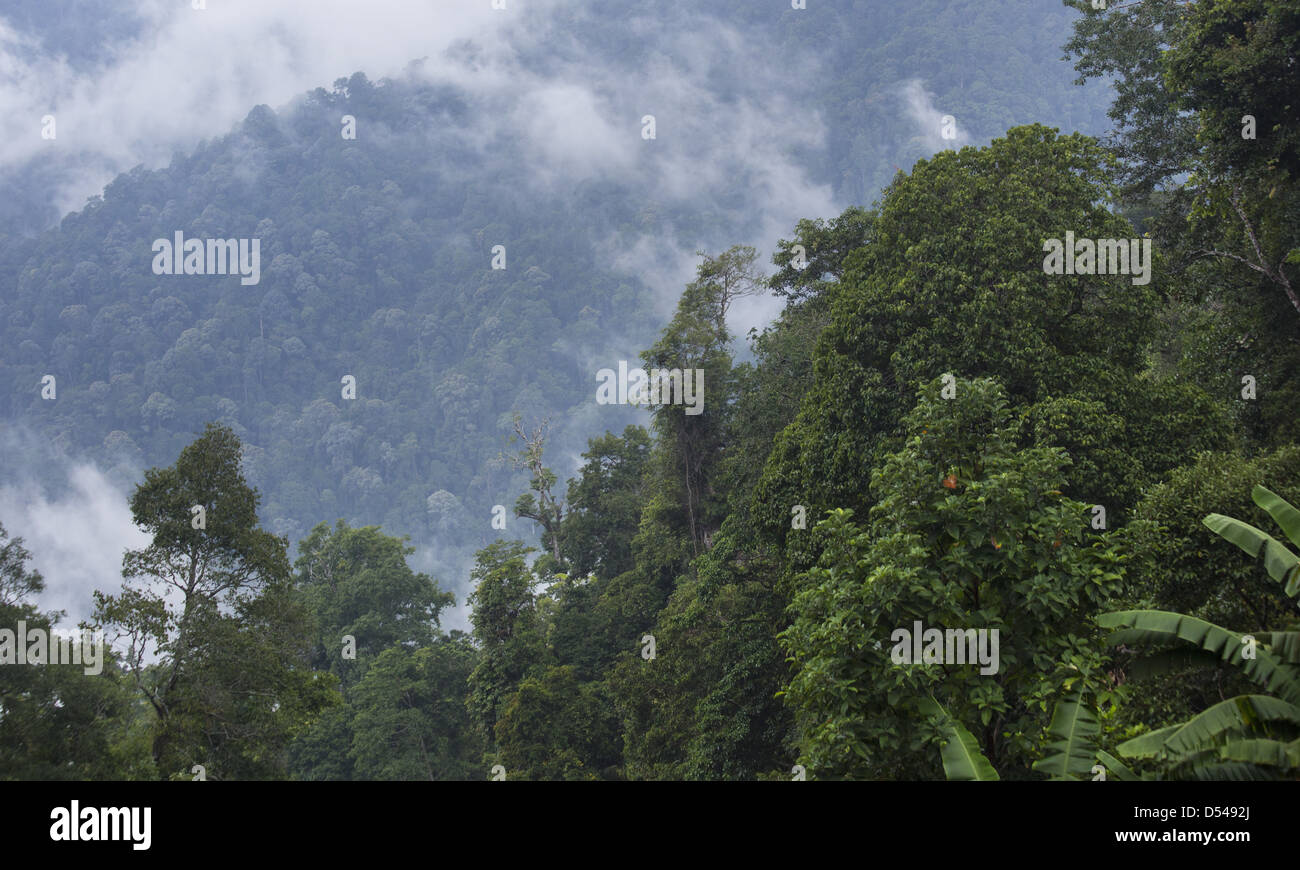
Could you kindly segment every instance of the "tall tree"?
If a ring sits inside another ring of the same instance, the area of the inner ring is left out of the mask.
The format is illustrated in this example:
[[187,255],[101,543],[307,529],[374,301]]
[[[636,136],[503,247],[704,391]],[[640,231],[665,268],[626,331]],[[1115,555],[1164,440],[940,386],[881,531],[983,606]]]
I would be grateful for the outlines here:
[[715,258],[705,257],[697,270],[697,279],[687,286],[680,299],[676,313],[655,344],[641,355],[647,369],[680,370],[684,388],[698,389],[694,407],[685,404],[681,396],[652,408],[655,430],[659,437],[654,461],[664,472],[654,478],[663,485],[652,497],[652,504],[659,504],[661,515],[681,512],[686,517],[686,531],[693,555],[706,550],[721,520],[720,500],[711,478],[725,450],[726,423],[733,394],[732,360],[726,314],[736,297],[758,293],[761,287],[754,271],[755,249],[737,245]]
[[507,699],[530,671],[545,665],[545,645],[537,630],[538,621],[536,587],[539,581],[526,561],[531,549],[518,542],[498,541],[478,552],[471,578],[475,588],[469,598],[473,636],[482,653],[469,678],[468,706],[486,738],[491,739]]
[[[831,301],[830,322],[816,350],[813,380],[795,421],[779,435],[754,496],[754,511],[766,533],[782,543],[789,539],[791,509],[803,505],[814,517],[831,508],[869,508],[869,475],[881,454],[897,447],[900,421],[919,386],[946,372],[959,377],[995,376],[1004,383],[1011,401],[1025,409],[1024,424],[1042,444],[1065,447],[1074,461],[1066,479],[1073,497],[1108,505],[1116,521],[1143,484],[1226,433],[1222,412],[1195,386],[1140,378],[1155,325],[1160,264],[1156,251],[1149,284],[1134,284],[1134,276],[1098,274],[1053,275],[1044,270],[1044,240],[1065,238],[1122,239],[1135,235],[1130,224],[1114,212],[1113,161],[1095,141],[1077,134],[1066,136],[1036,125],[1014,128],[985,148],[942,152],[894,183],[873,225],[872,241],[855,254]],[[789,551],[802,569],[816,561],[805,535]]]
[[258,492],[247,485],[240,469],[240,441],[230,429],[211,423],[170,468],[150,468],[129,501],[135,523],[151,535],[150,545],[123,555],[123,591],[115,596],[96,591],[95,618],[127,643],[126,666],[156,716],[152,753],[160,778],[188,777],[195,764],[203,766],[208,779],[262,778],[283,776],[285,746],[318,710],[338,701],[332,678],[323,679],[308,668],[309,619],[292,597],[285,540],[257,527]]
[[570,509],[564,520],[565,556],[573,573],[583,577],[592,572],[602,578],[610,578],[633,568],[631,543],[636,534],[645,497],[643,477],[650,446],[649,434],[641,426],[627,426],[620,437],[611,433],[590,440],[578,479],[569,481],[567,493]]
[[530,475],[530,491],[519,496],[515,508],[515,515],[538,523],[542,529],[542,542],[553,562],[543,573],[559,573],[566,570],[561,541],[565,506],[562,498],[553,491],[558,478],[544,463],[545,445],[549,421],[545,420],[530,431],[525,431],[521,417],[516,414],[513,421],[514,433],[511,439],[512,443],[523,442],[518,454],[512,458],[515,467],[526,469]]
[[1180,376],[1226,398],[1242,390],[1242,378],[1248,375],[1259,400],[1233,402],[1231,407],[1251,442],[1272,447],[1295,439],[1296,372],[1300,372],[1300,294],[1293,275],[1300,256],[1300,188],[1297,177],[1300,143],[1295,132],[1300,110],[1292,97],[1299,80],[1297,10],[1287,0],[1146,0],[1094,10],[1086,0],[1065,0],[1083,13],[1067,46],[1083,79],[1104,75],[1114,82],[1116,97],[1110,112],[1117,126],[1105,143],[1117,153],[1125,208],[1143,216],[1144,227],[1165,253],[1170,273],[1163,352]]
[[[939,736],[927,722],[936,701],[976,736],[982,752],[1004,778],[1027,778],[1051,700],[1067,688],[1105,692],[1104,641],[1090,618],[1121,579],[1119,552],[1089,534],[1087,506],[1062,495],[1068,457],[1057,448],[1019,446],[1020,435],[1004,390],[993,379],[957,380],[954,396],[945,398],[941,379],[923,388],[917,407],[905,417],[906,442],[872,473],[874,507],[861,525],[849,510],[835,510],[816,530],[830,539],[820,563],[804,578],[789,610],[794,623],[780,636],[797,669],[786,694],[797,715],[801,762],[817,777],[858,779],[937,777],[932,741]],[[912,651],[925,644],[925,657],[918,662]]]

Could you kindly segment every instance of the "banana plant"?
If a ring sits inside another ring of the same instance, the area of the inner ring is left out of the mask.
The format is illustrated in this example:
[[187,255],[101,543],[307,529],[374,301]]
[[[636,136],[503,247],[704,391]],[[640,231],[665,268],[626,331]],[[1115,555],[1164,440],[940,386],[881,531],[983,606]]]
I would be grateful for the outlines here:
[[[1211,530],[1255,558],[1259,558],[1262,550],[1265,566],[1270,576],[1282,585],[1287,596],[1295,598],[1300,594],[1300,557],[1270,535],[1252,525],[1213,512],[1202,521]],[[1279,496],[1262,486],[1254,486],[1251,498],[1276,521],[1292,544],[1300,548],[1300,511]]]
[[[1300,631],[1283,631],[1245,635],[1184,614],[1150,610],[1132,610],[1099,615],[1097,622],[1112,630],[1111,643],[1155,648],[1155,654],[1137,663],[1135,674],[1159,673],[1191,663],[1225,664],[1239,669],[1267,693],[1242,695],[1216,704],[1187,721],[1144,734],[1119,745],[1116,750],[1122,757],[1152,760],[1170,778],[1249,780],[1300,777]],[[1210,529],[1263,563],[1266,570],[1290,598],[1300,596],[1300,557],[1268,533],[1240,520],[1212,513],[1202,521]],[[1251,498],[1273,518],[1293,545],[1300,546],[1300,511],[1263,486],[1254,487]],[[1058,758],[1059,753],[1040,762],[1049,773],[1077,771]]]

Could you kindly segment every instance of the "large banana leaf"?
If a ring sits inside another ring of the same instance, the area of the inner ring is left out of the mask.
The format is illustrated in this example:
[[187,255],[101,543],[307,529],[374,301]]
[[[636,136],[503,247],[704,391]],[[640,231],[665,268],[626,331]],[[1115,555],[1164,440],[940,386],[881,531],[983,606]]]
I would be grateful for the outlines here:
[[[1276,778],[1300,767],[1300,710],[1300,631],[1260,632],[1257,645],[1241,634],[1186,615],[1161,611],[1136,610],[1102,614],[1096,622],[1114,630],[1110,642],[1154,647],[1154,654],[1134,664],[1132,671],[1156,673],[1202,661],[1217,661],[1235,666],[1275,695],[1242,695],[1214,705],[1182,724],[1170,726],[1126,741],[1116,749],[1120,755],[1165,761],[1164,771],[1183,779],[1244,781]],[[1262,558],[1269,574],[1293,598],[1300,596],[1300,557],[1269,534],[1245,522],[1219,514],[1209,514],[1203,524],[1256,559]],[[1300,511],[1263,486],[1254,487],[1251,498],[1272,517],[1293,545],[1300,546]],[[1178,640],[1200,647],[1189,654],[1170,648]],[[1111,758],[1098,750],[1098,758]]]
[[1255,682],[1288,702],[1300,705],[1300,669],[1286,663],[1265,647],[1255,647],[1255,658],[1246,658],[1241,654],[1247,645],[1242,642],[1244,636],[1197,618],[1171,612],[1151,610],[1133,610],[1101,614],[1095,619],[1101,627],[1117,629],[1110,637],[1111,644],[1121,644],[1166,646],[1178,640],[1190,642],[1218,656],[1220,661],[1240,669]]
[[946,739],[941,749],[941,756],[946,777],[950,781],[997,781],[1001,778],[981,752],[978,743],[972,734],[932,697],[922,700],[922,711],[939,719],[940,728]]
[[1252,781],[1273,780],[1277,778],[1276,773],[1258,765],[1242,762],[1228,762],[1219,761],[1195,764],[1189,768],[1192,778],[1201,781]]
[[[1150,745],[1139,748],[1141,753],[1165,762],[1165,775],[1154,777],[1159,780],[1169,777],[1179,780],[1220,781],[1252,781],[1276,779],[1276,774],[1269,769],[1246,762],[1223,760],[1215,747],[1208,747],[1186,755],[1170,758],[1162,744],[1162,738],[1153,737],[1155,731],[1150,735],[1144,735],[1149,743],[1161,744],[1158,751],[1152,753]],[[1177,726],[1160,730],[1166,734],[1181,727]],[[1134,775],[1130,772],[1133,779],[1142,779]],[[1120,752],[1124,751],[1126,747],[1121,745]]]
[[1267,695],[1242,695],[1218,703],[1193,717],[1166,741],[1166,745],[1173,753],[1186,754],[1222,742],[1215,739],[1226,732],[1243,731],[1257,731],[1265,722],[1280,721],[1300,726],[1300,707]]
[[1294,598],[1300,591],[1300,558],[1267,533],[1245,522],[1213,512],[1203,519],[1203,523],[1215,533],[1234,544],[1254,558],[1258,558],[1263,549],[1265,567],[1271,577],[1283,585],[1285,593]]
[[1257,732],[1263,723],[1279,721],[1300,725],[1300,707],[1267,695],[1243,695],[1216,704],[1184,723],[1160,729],[1127,741],[1118,747],[1119,753],[1127,757],[1144,757],[1167,758],[1184,761],[1194,754],[1213,747],[1221,735],[1243,736],[1247,733]]
[[1261,485],[1256,485],[1252,491],[1252,498],[1258,506],[1266,510],[1287,536],[1291,543],[1300,548],[1300,511],[1285,500]]
[[1133,758],[1163,758],[1167,756],[1166,740],[1183,725],[1177,724],[1141,735],[1124,742],[1117,747],[1117,751],[1123,756]]
[[1053,781],[1089,779],[1096,755],[1096,739],[1100,731],[1098,720],[1090,707],[1082,702],[1082,695],[1077,692],[1057,702],[1047,731],[1052,740],[1047,744],[1051,754],[1034,762],[1031,768],[1048,774]]
[[1244,762],[1293,770],[1300,768],[1300,739],[1287,742],[1263,738],[1229,740],[1219,752],[1223,760]]
[[1300,664],[1300,631],[1280,631],[1278,632],[1263,632],[1256,635],[1259,641],[1266,644],[1285,662],[1292,665]]
[[1108,775],[1119,781],[1137,781],[1142,779],[1129,768],[1113,756],[1103,750],[1097,749],[1096,757],[1105,767]]

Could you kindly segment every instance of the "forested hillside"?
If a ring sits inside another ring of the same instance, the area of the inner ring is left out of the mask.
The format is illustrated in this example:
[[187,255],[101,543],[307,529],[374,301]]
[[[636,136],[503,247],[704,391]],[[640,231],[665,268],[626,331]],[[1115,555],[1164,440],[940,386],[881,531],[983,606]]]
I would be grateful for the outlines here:
[[[504,123],[488,142],[465,135],[493,107],[413,64],[404,78],[373,82],[360,72],[278,110],[257,106],[236,130],[153,171],[133,169],[53,230],[0,237],[0,343],[10,422],[131,482],[130,514],[151,542],[124,555],[122,587],[97,591],[88,625],[113,643],[98,674],[73,665],[0,670],[0,774],[3,778],[404,780],[892,779],[1296,779],[1300,771],[1300,453],[1295,376],[1300,365],[1300,107],[1300,12],[1283,0],[1150,0],[1097,11],[1085,0],[1054,7],[927,1],[900,7],[842,3],[821,16],[737,2],[670,14],[663,31],[689,30],[706,14],[776,49],[774,69],[790,71],[788,101],[819,117],[827,133],[779,149],[844,207],[802,217],[761,253],[765,198],[786,189],[738,158],[726,182],[675,179],[630,103],[627,162],[574,184],[538,181],[531,137]],[[568,43],[526,61],[534,72],[564,65],[584,45],[616,69],[663,63],[640,17],[571,14]],[[182,230],[188,238],[260,238],[261,281],[150,272],[150,244]],[[0,532],[0,624],[55,625],[36,603],[44,584],[21,541]],[[615,255],[648,239],[703,253],[667,317],[646,274]],[[609,370],[680,371],[701,402],[621,391],[611,408],[598,388]],[[734,312],[763,298],[781,306],[767,327],[738,335]],[[1096,78],[1113,79],[1106,136],[1096,113]],[[434,551],[439,575],[413,569],[414,542]],[[447,629],[457,598],[469,605],[469,632]],[[747,85],[723,80],[721,93],[743,101]]]
[[[792,187],[829,186],[835,201],[868,203],[897,170],[941,146],[929,98],[957,117],[962,140],[990,138],[1014,123],[1043,120],[1100,132],[1105,90],[1076,88],[1058,47],[1071,12],[1025,2],[1020,15],[997,23],[968,3],[929,2],[901,10],[833,6],[813,22],[734,2],[704,4],[652,21],[629,6],[598,14],[574,7],[548,25],[572,40],[520,58],[520,73],[542,76],[570,65],[607,68],[613,78],[668,77],[662,93],[612,89],[603,126],[583,133],[563,125],[590,123],[579,93],[558,89],[553,98],[579,104],[553,114],[447,81],[416,60],[400,79],[372,83],[360,72],[276,110],[259,106],[230,134],[176,157],[164,170],[127,172],[51,232],[24,237],[50,201],[19,208],[9,237],[0,237],[0,356],[7,388],[3,420],[30,437],[9,445],[12,472],[36,470],[57,488],[65,458],[90,459],[126,488],[145,467],[169,461],[209,420],[229,424],[246,445],[246,473],[265,495],[264,521],[296,544],[318,521],[341,517],[412,537],[450,571],[464,572],[472,551],[495,536],[482,519],[528,479],[500,460],[515,414],[552,420],[572,472],[587,437],[641,418],[589,403],[593,370],[631,356],[654,336],[667,274],[689,273],[690,254],[763,239],[776,201],[790,198]],[[148,245],[179,230],[198,238],[259,237],[263,274],[253,287],[231,279],[154,276]],[[701,61],[678,55],[714,32],[736,40],[707,72],[719,123],[673,111],[669,84],[690,81]],[[12,202],[58,189],[47,176],[74,157],[56,150],[24,165]],[[573,167],[561,149],[569,136],[611,136],[607,118],[625,115],[620,141],[579,153],[599,158],[611,147],[624,156]],[[727,105],[769,98],[770,89],[794,117],[771,129],[746,129],[759,119]],[[46,37],[62,51],[90,47],[94,40],[65,15],[52,17]],[[480,45],[462,45],[450,61],[467,76],[485,62]],[[640,120],[653,100],[664,133],[646,142]],[[56,376],[59,399],[52,404],[35,388],[47,373]],[[993,30],[1028,53],[1007,57],[994,45]],[[40,12],[22,5],[11,21],[36,27]],[[342,399],[345,375],[356,378],[356,401]],[[356,119],[355,139],[340,135],[344,115]]]

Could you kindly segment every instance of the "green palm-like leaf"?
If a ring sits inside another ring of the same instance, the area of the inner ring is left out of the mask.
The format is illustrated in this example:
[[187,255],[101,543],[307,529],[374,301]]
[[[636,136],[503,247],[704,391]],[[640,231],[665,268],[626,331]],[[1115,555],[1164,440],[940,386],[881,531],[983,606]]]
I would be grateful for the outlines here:
[[[1136,610],[1104,614],[1096,619],[1101,626],[1114,629],[1111,643],[1155,646],[1155,654],[1135,664],[1133,671],[1157,672],[1201,661],[1220,661],[1238,668],[1275,695],[1242,695],[1216,704],[1185,722],[1142,735],[1120,745],[1116,750],[1126,757],[1151,758],[1164,763],[1164,771],[1185,779],[1242,781],[1277,778],[1279,771],[1288,776],[1300,766],[1300,675],[1300,631],[1261,632],[1255,644],[1247,637],[1193,617],[1161,611]],[[1256,559],[1262,557],[1269,575],[1281,584],[1289,597],[1300,596],[1300,558],[1272,536],[1249,524],[1220,514],[1209,514],[1203,524]],[[1272,517],[1293,545],[1300,546],[1300,511],[1262,485],[1253,488],[1252,499]],[[1169,648],[1177,641],[1193,643],[1200,648],[1189,653]]]
[[1264,722],[1285,722],[1300,726],[1300,707],[1267,695],[1242,695],[1216,704],[1184,723],[1160,729],[1127,741],[1118,747],[1119,753],[1127,757],[1169,758],[1184,763],[1220,742],[1224,735],[1239,736],[1258,731]]
[[945,774],[950,781],[997,781],[1001,778],[981,752],[978,743],[972,734],[961,724],[953,720],[948,728],[949,738],[941,750]]
[[1256,485],[1252,491],[1252,498],[1258,506],[1266,510],[1283,531],[1293,545],[1300,547],[1300,511],[1284,499],[1261,485]]
[[1276,779],[1276,774],[1260,766],[1244,762],[1216,762],[1212,761],[1194,764],[1189,768],[1192,778],[1201,781],[1256,781]]
[[1096,755],[1096,739],[1100,732],[1100,725],[1092,709],[1083,702],[1080,694],[1076,693],[1057,702],[1047,731],[1052,740],[1048,744],[1051,754],[1033,763],[1032,768],[1048,774],[1053,781],[1089,779]]
[[1098,749],[1095,756],[1106,768],[1108,776],[1120,781],[1138,781],[1142,779],[1123,763],[1105,751]]
[[1116,750],[1122,755],[1131,758],[1165,758],[1168,754],[1165,741],[1182,726],[1180,723],[1153,731],[1131,739],[1119,745]]
[[1256,636],[1259,641],[1269,646],[1272,651],[1288,664],[1300,664],[1300,631],[1260,632]]
[[1262,549],[1264,556],[1265,568],[1273,579],[1282,584],[1287,595],[1294,598],[1300,591],[1300,558],[1267,533],[1245,522],[1213,512],[1204,518],[1203,523],[1217,534],[1240,548],[1254,558],[1258,558]]
[[1220,751],[1220,757],[1227,761],[1237,761],[1292,770],[1300,767],[1300,739],[1285,742],[1278,740],[1263,738],[1252,738],[1228,741]]
[[1266,722],[1280,721],[1300,725],[1300,707],[1267,695],[1242,695],[1218,703],[1193,717],[1165,742],[1174,753],[1185,754],[1200,750],[1221,742],[1217,738],[1228,732],[1256,731]]
[[1177,641],[1192,643],[1218,656],[1220,661],[1238,668],[1259,685],[1292,704],[1300,704],[1300,670],[1284,661],[1268,649],[1256,646],[1253,658],[1245,658],[1242,652],[1250,646],[1243,642],[1243,635],[1194,617],[1166,611],[1146,610],[1133,610],[1102,614],[1097,617],[1098,624],[1106,628],[1118,629],[1109,637],[1112,644],[1167,646]]
[[924,712],[939,719],[940,728],[946,739],[940,751],[946,777],[950,781],[997,781],[1001,778],[982,753],[974,736],[932,697],[922,700],[922,708]]

